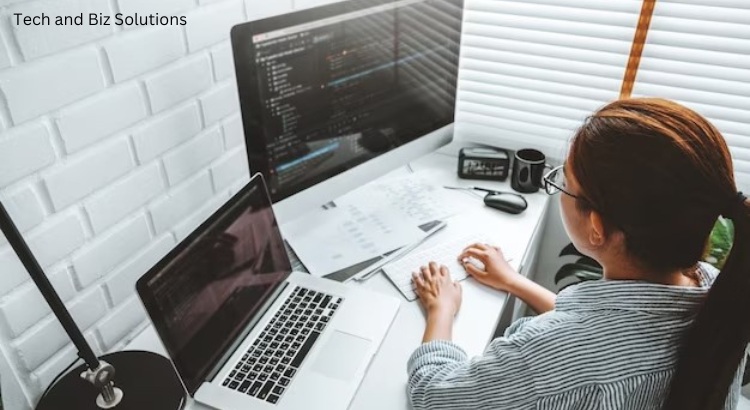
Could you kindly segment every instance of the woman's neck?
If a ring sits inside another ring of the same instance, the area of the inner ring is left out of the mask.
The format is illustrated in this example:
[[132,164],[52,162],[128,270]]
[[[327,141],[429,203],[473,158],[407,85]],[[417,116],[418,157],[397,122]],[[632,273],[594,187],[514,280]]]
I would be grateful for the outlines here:
[[667,285],[676,286],[695,287],[700,285],[699,278],[695,268],[690,269],[659,273],[628,260],[622,260],[603,264],[604,277],[609,280],[636,280]]

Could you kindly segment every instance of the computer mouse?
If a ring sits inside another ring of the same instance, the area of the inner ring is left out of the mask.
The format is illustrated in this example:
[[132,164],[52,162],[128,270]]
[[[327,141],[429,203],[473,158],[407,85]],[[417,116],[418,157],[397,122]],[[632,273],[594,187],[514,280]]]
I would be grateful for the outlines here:
[[512,193],[497,193],[493,194],[489,194],[485,196],[484,201],[485,205],[512,214],[518,214],[527,209],[528,204],[524,197],[520,195]]
[[485,267],[484,263],[473,257],[468,257],[461,260],[462,264],[467,264],[467,263],[471,264],[481,271],[485,271]]

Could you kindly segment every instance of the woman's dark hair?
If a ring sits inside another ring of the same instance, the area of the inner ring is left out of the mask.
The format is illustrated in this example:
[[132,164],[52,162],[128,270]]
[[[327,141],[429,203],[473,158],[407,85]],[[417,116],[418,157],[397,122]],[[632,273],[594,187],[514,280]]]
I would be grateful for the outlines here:
[[578,208],[584,210],[596,209],[602,215],[605,225],[623,232],[627,251],[645,267],[657,274],[695,268],[706,248],[711,231],[719,215],[732,219],[735,230],[734,243],[730,254],[682,342],[677,367],[664,409],[699,410],[722,409],[750,337],[750,206],[737,191],[730,152],[720,132],[702,116],[680,104],[660,99],[625,99],[608,104],[587,119],[574,137],[568,159],[568,167],[580,185],[583,200],[577,202]]

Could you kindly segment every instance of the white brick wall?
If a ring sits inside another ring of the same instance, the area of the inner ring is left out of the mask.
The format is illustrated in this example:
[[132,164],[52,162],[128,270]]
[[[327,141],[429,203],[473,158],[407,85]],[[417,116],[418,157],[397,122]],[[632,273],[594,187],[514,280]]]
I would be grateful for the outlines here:
[[258,0],[245,0],[248,19],[253,20],[260,19],[284,13],[291,9],[296,8],[292,0],[256,1]]
[[5,185],[30,174],[54,162],[55,156],[47,128],[40,123],[20,127],[4,133],[0,141],[0,185]]
[[124,303],[115,311],[102,321],[98,327],[97,331],[101,338],[104,349],[110,349],[114,347],[134,328],[143,322],[146,317],[146,313],[138,297],[134,296]]
[[[8,194],[4,202],[5,208],[13,219],[17,227],[23,232],[37,225],[43,221],[44,217],[44,212],[38,196],[35,191],[31,186],[22,186],[19,190]],[[3,236],[0,240],[5,240]]]
[[213,196],[213,189],[210,177],[207,171],[201,173],[176,189],[170,192],[168,196],[160,200],[153,205],[150,210],[155,230],[157,234],[161,234],[171,229],[178,223],[189,215],[207,201]]
[[171,185],[175,185],[189,177],[221,155],[223,148],[221,132],[217,129],[206,133],[198,137],[178,148],[164,157],[164,164],[168,180]]
[[0,69],[10,66],[10,60],[7,49],[3,41],[0,41]]
[[[179,58],[185,55],[185,48],[181,29],[173,27],[154,27],[135,31],[121,36],[114,37],[103,46],[113,73],[114,81],[118,82],[126,80],[154,69]],[[136,54],[139,58],[133,58]]]
[[248,162],[247,164],[246,153],[244,147],[238,147],[213,167],[211,171],[213,180],[214,187],[218,190],[228,189],[240,179],[249,178]]
[[244,20],[244,9],[241,1],[237,0],[233,0],[200,8],[188,15],[190,23],[186,28],[188,47],[190,52],[196,51],[226,39],[226,33],[237,23]]
[[[28,60],[51,54],[107,36],[113,31],[113,26],[96,25],[92,26],[85,24],[81,26],[17,26],[13,23],[12,28],[22,54]],[[112,12],[109,3],[98,0],[43,0],[39,1],[20,3],[9,10],[10,14],[17,13],[35,16],[44,13],[48,15],[78,15],[83,9],[88,13],[100,13],[111,16]]]
[[[248,177],[228,28],[237,22],[274,15],[313,5],[311,0],[231,0],[0,0],[0,196],[96,353],[119,349],[145,324],[145,314],[133,289],[137,279],[229,197]],[[12,371],[2,377],[17,375],[21,392],[3,392],[3,396],[26,396],[29,410],[47,384],[77,356],[74,349],[5,239],[0,237],[0,352],[6,356]],[[185,14],[189,19],[186,27],[16,27],[10,16],[15,13],[77,14],[83,12]]]
[[[26,283],[24,286],[3,300],[0,304],[0,313],[10,331],[11,336],[18,337],[26,330],[49,314],[51,311],[38,289],[31,283]],[[49,274],[49,279],[55,288],[62,300],[67,301],[74,296],[76,292],[67,269]]]
[[210,215],[218,209],[223,204],[224,204],[229,197],[229,192],[226,197],[218,197],[214,198],[207,204],[175,226],[174,231],[175,236],[178,241],[182,241]]
[[156,117],[134,132],[133,137],[138,158],[141,163],[147,162],[183,142],[195,136],[202,128],[199,108],[195,102],[189,104]]
[[2,266],[2,281],[0,281],[0,295],[6,295],[20,285],[29,279],[21,263],[10,248],[9,246],[3,244],[3,248],[0,251],[0,266]]
[[223,127],[226,148],[229,149],[244,144],[244,134],[241,117],[237,114],[224,122]]
[[211,53],[214,72],[214,77],[216,81],[220,81],[231,78],[233,82],[235,77],[234,64],[232,53],[231,43],[227,42],[220,46],[216,47]]
[[53,216],[44,223],[36,233],[27,236],[29,246],[42,267],[48,267],[58,262],[84,243],[84,233],[81,219],[75,212],[67,212],[58,214]]
[[175,241],[171,233],[166,234],[155,240],[146,249],[135,255],[135,257],[111,274],[104,284],[106,290],[109,297],[110,305],[115,306],[119,305],[129,297],[133,295],[137,279],[165,255],[174,247]]
[[115,184],[99,192],[86,202],[85,205],[94,233],[101,233],[112,225],[126,216],[131,214],[144,204],[164,191],[165,183],[161,175],[160,167],[156,162],[139,168],[134,173],[122,179]]
[[239,111],[239,103],[236,84],[234,81],[227,81],[221,86],[215,88],[200,99],[203,116],[203,120],[204,124],[209,125],[213,124],[229,115]]
[[135,218],[112,229],[100,239],[96,240],[92,243],[85,246],[79,254],[73,257],[73,266],[78,283],[81,287],[86,288],[106,273],[150,242],[150,236],[146,215],[140,215]]
[[337,2],[337,0],[295,0],[295,7],[301,9],[309,8],[319,6],[325,5]]
[[[49,317],[24,334],[14,342],[16,350],[25,368],[30,371],[36,369],[61,349],[66,346],[69,341],[62,327],[56,319]],[[105,299],[100,289],[92,289],[72,302],[68,304],[68,309],[79,327],[86,329],[90,327],[106,314]],[[92,347],[98,347],[97,343]]]
[[71,153],[111,135],[144,118],[148,115],[146,104],[137,83],[130,83],[121,87],[115,87],[62,111],[57,122],[58,127],[67,152]]
[[120,11],[125,14],[130,14],[137,13],[141,14],[158,13],[164,15],[175,14],[195,7],[195,0],[117,0]]
[[104,146],[98,146],[80,155],[71,156],[69,160],[64,161],[43,177],[55,210],[60,210],[82,199],[86,196],[120,177],[135,167],[135,162],[131,154],[127,138],[120,136],[113,140],[105,142]]
[[59,108],[93,94],[105,88],[105,74],[96,48],[87,47],[85,48],[53,55],[52,57],[26,63],[4,70],[0,75],[0,88],[4,94],[13,122],[19,124]]
[[191,58],[174,66],[170,66],[151,77],[145,80],[145,82],[152,108],[155,112],[159,112],[206,90],[211,86],[210,60],[207,55],[201,54]]

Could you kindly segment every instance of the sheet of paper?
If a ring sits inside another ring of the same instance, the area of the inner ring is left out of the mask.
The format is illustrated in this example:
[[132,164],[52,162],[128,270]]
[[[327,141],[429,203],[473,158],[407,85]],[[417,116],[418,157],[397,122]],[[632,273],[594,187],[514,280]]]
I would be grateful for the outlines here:
[[284,234],[291,247],[312,275],[322,276],[373,258],[417,241],[426,234],[415,224],[398,213],[390,212],[386,209],[363,209],[353,204],[338,204],[335,208],[317,211],[300,219],[284,225]]
[[339,206],[352,205],[364,211],[382,210],[390,214],[397,214],[414,225],[418,225],[435,220],[442,220],[459,212],[459,208],[455,203],[446,193],[444,188],[430,181],[418,173],[414,173],[368,184],[339,198],[334,202]]

